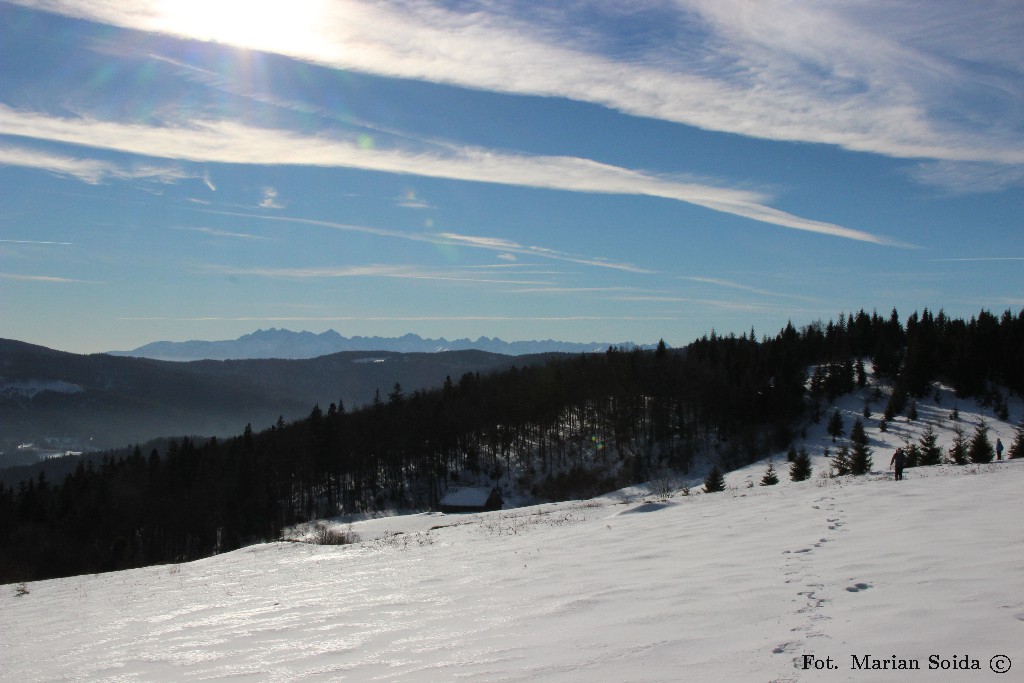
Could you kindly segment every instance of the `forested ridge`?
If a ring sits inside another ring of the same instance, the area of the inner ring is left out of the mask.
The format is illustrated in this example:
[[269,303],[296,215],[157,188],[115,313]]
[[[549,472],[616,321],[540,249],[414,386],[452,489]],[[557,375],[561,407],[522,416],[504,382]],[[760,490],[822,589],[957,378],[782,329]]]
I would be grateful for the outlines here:
[[387,508],[434,509],[446,486],[460,482],[485,483],[541,499],[584,497],[642,481],[665,468],[686,472],[697,457],[715,457],[723,469],[735,468],[787,448],[801,425],[821,418],[822,405],[864,381],[865,363],[892,386],[885,415],[901,414],[910,399],[928,392],[935,379],[949,384],[961,395],[1002,403],[1000,388],[1024,395],[1024,311],[997,316],[984,311],[967,321],[925,311],[901,322],[895,309],[888,317],[861,312],[797,329],[791,323],[774,336],[712,334],[679,349],[637,350],[575,355],[486,375],[468,373],[434,390],[406,393],[396,384],[366,407],[348,412],[342,402],[313,407],[308,418],[227,439],[178,439],[148,451],[138,446],[82,461],[65,481],[48,481],[43,473],[16,487],[0,487],[0,582],[13,582],[193,559],[278,537],[290,525],[330,515]]
[[[437,387],[449,375],[507,369],[514,363],[536,362],[545,356],[512,357],[472,350],[432,353],[342,352],[311,359],[290,360],[269,358],[241,360],[174,362],[96,354],[84,355],[63,352],[0,338],[0,450],[12,450],[16,445],[49,436],[64,437],[78,446],[93,443],[99,448],[114,448],[156,437],[189,434],[224,437],[236,436],[248,422],[260,428],[273,424],[281,414],[290,422],[305,416],[313,405],[343,399],[349,406],[369,404],[376,388],[398,381],[412,389]],[[71,391],[49,391],[26,395],[5,388],[58,381]]]

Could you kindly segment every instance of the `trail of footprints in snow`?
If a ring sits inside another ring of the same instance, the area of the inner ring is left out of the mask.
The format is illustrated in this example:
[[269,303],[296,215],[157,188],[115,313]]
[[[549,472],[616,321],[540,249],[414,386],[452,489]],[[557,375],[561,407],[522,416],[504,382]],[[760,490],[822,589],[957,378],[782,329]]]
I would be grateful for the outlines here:
[[[825,633],[815,627],[817,623],[832,618],[822,613],[822,607],[832,602],[827,597],[819,597],[819,593],[825,586],[810,571],[811,556],[815,548],[819,548],[832,540],[830,536],[843,532],[842,510],[837,508],[833,497],[827,496],[818,500],[812,509],[821,510],[824,502],[826,513],[826,519],[828,534],[810,547],[782,551],[784,555],[789,555],[786,561],[785,583],[802,583],[803,590],[798,591],[796,602],[802,599],[803,605],[796,610],[797,614],[802,615],[804,622],[790,630],[802,637],[785,642],[772,649],[773,654],[793,654],[793,664],[795,669],[800,669],[802,660],[800,655],[806,648],[806,640],[811,638],[828,637]],[[859,582],[845,588],[849,592],[855,593],[871,588],[871,583]],[[778,681],[796,681],[797,677],[778,679]]]

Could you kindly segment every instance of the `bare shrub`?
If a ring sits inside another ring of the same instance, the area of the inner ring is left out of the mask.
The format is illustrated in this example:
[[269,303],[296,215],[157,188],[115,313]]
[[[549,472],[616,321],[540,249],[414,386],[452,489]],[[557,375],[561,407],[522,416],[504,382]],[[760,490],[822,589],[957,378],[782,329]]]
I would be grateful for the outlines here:
[[361,540],[359,536],[350,529],[340,529],[336,527],[331,527],[323,522],[316,522],[310,542],[317,545],[346,545],[356,543]]
[[650,480],[650,490],[652,494],[659,498],[664,499],[670,498],[677,488],[676,481],[666,472],[662,472]]

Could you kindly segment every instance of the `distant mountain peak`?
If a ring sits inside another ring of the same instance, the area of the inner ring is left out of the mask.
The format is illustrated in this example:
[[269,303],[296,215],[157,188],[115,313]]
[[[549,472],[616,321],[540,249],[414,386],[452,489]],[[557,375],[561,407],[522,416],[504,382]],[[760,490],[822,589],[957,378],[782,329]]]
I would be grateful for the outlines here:
[[386,351],[406,353],[431,353],[460,350],[478,350],[505,355],[522,355],[552,352],[578,353],[601,352],[614,345],[620,348],[654,348],[653,345],[637,345],[631,342],[617,343],[579,343],[550,340],[506,342],[497,337],[480,336],[475,342],[467,338],[450,341],[443,337],[436,339],[423,338],[413,333],[407,333],[399,337],[345,337],[332,329],[319,333],[304,331],[296,332],[281,328],[272,328],[258,329],[234,340],[208,341],[193,340],[182,342],[161,341],[150,343],[130,351],[114,351],[111,355],[127,356],[176,361],[262,359],[266,358],[305,359],[346,351]]

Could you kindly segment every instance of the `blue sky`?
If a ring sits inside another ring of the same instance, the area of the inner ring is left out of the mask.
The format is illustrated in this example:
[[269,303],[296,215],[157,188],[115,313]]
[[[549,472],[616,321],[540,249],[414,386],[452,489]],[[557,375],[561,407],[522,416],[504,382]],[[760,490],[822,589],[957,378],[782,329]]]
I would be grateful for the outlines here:
[[266,327],[390,336],[413,332],[426,336],[687,343],[708,332],[774,334],[791,319],[797,326],[855,310],[943,310],[956,317],[1024,308],[1024,7],[1017,1],[831,2],[700,0],[609,2],[428,1],[0,0],[0,336],[77,352],[129,349],[154,340],[225,339]]

